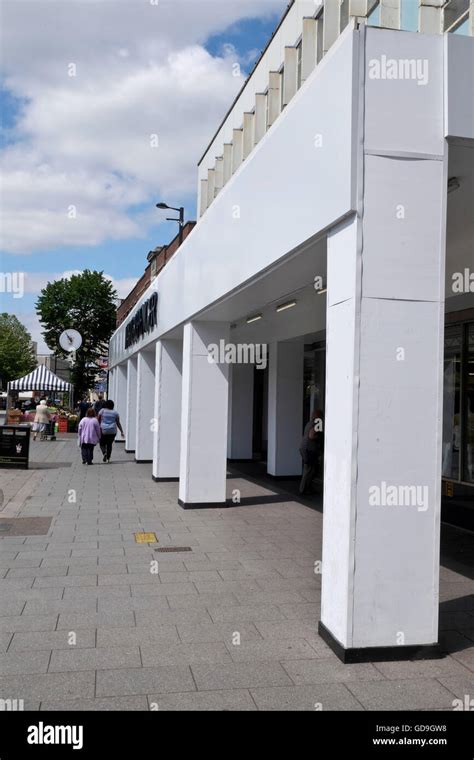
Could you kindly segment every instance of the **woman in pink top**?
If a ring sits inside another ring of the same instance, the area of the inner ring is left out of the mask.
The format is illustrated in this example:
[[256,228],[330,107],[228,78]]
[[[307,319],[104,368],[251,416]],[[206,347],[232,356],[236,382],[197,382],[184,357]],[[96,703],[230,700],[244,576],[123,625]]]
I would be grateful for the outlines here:
[[92,407],[87,410],[86,416],[80,421],[79,425],[78,432],[83,464],[92,465],[93,463],[94,446],[99,443],[101,434],[99,422],[95,416],[95,412]]

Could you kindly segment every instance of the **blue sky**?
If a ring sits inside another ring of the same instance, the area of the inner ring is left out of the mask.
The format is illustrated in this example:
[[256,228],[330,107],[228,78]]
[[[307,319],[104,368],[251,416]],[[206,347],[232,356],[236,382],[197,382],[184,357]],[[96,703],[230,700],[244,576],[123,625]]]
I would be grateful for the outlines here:
[[[286,0],[227,0],[216,6],[215,1],[163,0],[161,15],[134,0],[112,5],[106,0],[99,5],[71,0],[69,9],[57,0],[23,0],[23,15],[13,1],[5,0],[0,105],[2,115],[0,147],[4,178],[1,200],[3,216],[0,256],[0,272],[25,272],[25,294],[19,299],[8,293],[0,293],[1,309],[18,314],[44,352],[34,306],[40,288],[48,281],[69,272],[88,268],[103,269],[114,281],[121,296],[125,296],[146,266],[146,253],[156,245],[168,242],[176,233],[178,225],[163,221],[167,214],[154,208],[161,199],[174,206],[185,205],[187,220],[196,218],[197,161],[234,97],[272,33],[286,5]],[[150,153],[149,136],[156,133],[160,139],[160,152]],[[176,9],[180,3],[189,20],[184,30]],[[242,78],[231,76],[234,62],[240,63]],[[26,45],[30,52],[30,63],[17,51]]]

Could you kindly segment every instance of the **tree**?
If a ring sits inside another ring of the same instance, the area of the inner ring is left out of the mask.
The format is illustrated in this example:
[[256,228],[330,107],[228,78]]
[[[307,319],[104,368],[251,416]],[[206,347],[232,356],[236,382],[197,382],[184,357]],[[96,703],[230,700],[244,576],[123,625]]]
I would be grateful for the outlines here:
[[31,336],[28,331],[15,315],[4,313],[0,313],[0,378],[2,387],[6,388],[6,384],[11,380],[17,379],[32,371],[37,365],[36,359],[31,340]]
[[116,308],[114,302],[117,294],[111,282],[104,276],[103,272],[85,270],[81,273],[73,275],[69,278],[48,283],[41,293],[36,304],[36,310],[44,329],[43,334],[46,344],[56,355],[66,357],[67,353],[62,350],[59,344],[59,336],[65,329],[75,329],[82,335],[82,344],[76,355],[71,374],[71,381],[74,385],[77,399],[93,386],[96,372],[95,362],[108,351],[108,342],[116,326]]

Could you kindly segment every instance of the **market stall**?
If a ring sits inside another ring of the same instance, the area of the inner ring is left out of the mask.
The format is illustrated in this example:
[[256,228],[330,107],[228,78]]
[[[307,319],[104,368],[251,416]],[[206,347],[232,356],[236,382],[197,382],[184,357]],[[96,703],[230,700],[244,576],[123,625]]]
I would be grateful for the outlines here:
[[[29,409],[21,410],[15,407],[14,399],[20,392],[31,391],[48,399],[52,397],[48,402],[48,408],[51,418],[51,427],[47,434],[53,438],[56,431],[65,432],[74,430],[78,418],[72,413],[73,405],[73,386],[69,383],[56,375],[44,365],[39,365],[36,369],[23,377],[8,383],[7,394],[7,423],[14,424],[32,424],[35,416],[35,404]],[[64,396],[67,392],[69,410],[64,403]],[[57,403],[56,398],[60,394],[63,398],[63,403]]]

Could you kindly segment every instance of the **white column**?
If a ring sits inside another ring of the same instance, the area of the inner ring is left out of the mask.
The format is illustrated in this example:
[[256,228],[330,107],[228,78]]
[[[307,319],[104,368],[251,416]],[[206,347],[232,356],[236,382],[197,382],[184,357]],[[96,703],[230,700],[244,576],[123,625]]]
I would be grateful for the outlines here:
[[[111,398],[114,402],[114,407],[119,413],[121,424],[126,433],[127,403],[127,363],[116,366],[116,379],[114,391],[115,396]],[[117,429],[116,442],[124,442],[124,438],[121,434]]]
[[401,19],[401,7],[400,0],[381,0],[380,5],[380,25],[385,28],[394,29],[400,29]]
[[213,201],[215,197],[215,169],[208,169],[207,192],[207,206],[209,207]]
[[363,221],[349,220],[328,235],[328,275],[326,407],[322,603],[320,632],[347,662],[355,659],[367,648],[399,648],[395,655],[401,658],[411,653],[403,648],[437,643],[442,419],[442,375],[444,319],[444,274],[446,179],[444,160],[422,160],[366,155]]
[[153,458],[153,432],[154,404],[155,374],[154,376],[155,364],[155,357],[153,351],[139,351],[137,359],[136,425],[135,448],[135,459],[139,462],[151,462]]
[[233,129],[232,152],[232,174],[238,169],[241,164],[243,160],[243,129]]
[[426,34],[440,34],[443,30],[443,7],[445,3],[445,0],[420,0],[419,5],[419,32]]
[[224,161],[222,156],[217,158],[216,157],[215,170],[215,196],[219,193],[223,186],[224,182]]
[[156,357],[154,407],[154,413],[155,423],[153,441],[153,479],[158,481],[163,480],[178,480],[180,465],[181,413],[182,379],[182,342],[175,340],[161,340],[156,343]]
[[226,468],[228,397],[228,364],[209,362],[209,346],[214,345],[219,346],[221,340],[227,344],[229,336],[229,323],[211,322],[194,322],[184,325],[181,436],[179,502],[184,508],[196,505],[225,505],[226,493]]
[[267,467],[268,473],[275,476],[289,476],[301,474],[302,468],[301,457],[299,451],[302,435],[303,411],[303,394],[304,344],[300,342],[275,342],[270,345],[269,352],[268,405],[268,444]]
[[200,182],[200,193],[199,204],[200,216],[203,215],[207,208],[208,204],[208,180],[203,178]]
[[280,114],[281,110],[281,95],[282,77],[280,72],[276,71],[269,71],[269,87],[267,96],[268,100],[268,111],[267,126],[270,127],[276,120]]
[[284,54],[284,64],[283,87],[283,105],[286,106],[291,100],[297,92],[297,48],[293,46],[286,46]]
[[317,58],[317,27],[318,23],[316,19],[309,17],[303,18],[302,43],[302,81],[304,82],[310,75],[316,66]]
[[137,358],[134,357],[127,360],[127,379],[126,402],[126,407],[125,450],[129,453],[135,452],[136,438],[136,428],[137,414],[136,406],[137,384]]
[[254,145],[255,125],[255,114],[252,112],[245,112],[243,119],[243,161],[247,158],[253,149]]
[[257,93],[255,97],[255,144],[258,144],[265,134],[267,129],[267,94],[263,93]]
[[252,459],[253,449],[253,400],[255,364],[235,364],[230,367],[229,376],[229,406],[228,429],[228,459]]
[[223,149],[223,179],[224,185],[228,182],[232,175],[232,143],[225,143]]
[[109,371],[108,378],[107,395],[107,399],[114,399],[115,394],[114,390],[116,379],[116,369],[114,368]]

